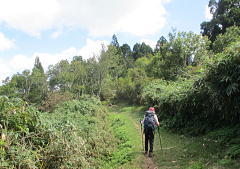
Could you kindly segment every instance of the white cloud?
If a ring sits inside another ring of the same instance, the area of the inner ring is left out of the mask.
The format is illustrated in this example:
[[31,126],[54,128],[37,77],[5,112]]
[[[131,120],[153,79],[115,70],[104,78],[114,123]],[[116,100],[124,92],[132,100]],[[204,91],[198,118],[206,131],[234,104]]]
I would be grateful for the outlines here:
[[0,85],[3,79],[4,81],[6,79],[7,75],[11,74],[11,70],[4,60],[1,60],[1,57],[0,60]]
[[15,45],[14,44],[14,40],[8,39],[7,36],[6,38],[4,34],[0,32],[0,51],[2,51],[10,49],[14,47]]
[[86,40],[86,45],[79,49],[75,48],[76,47],[71,47],[65,50],[55,54],[45,53],[34,53],[32,57],[30,58],[34,59],[37,55],[39,57],[42,64],[45,70],[47,69],[50,64],[56,64],[58,61],[63,60],[70,60],[75,56],[81,56],[86,60],[91,57],[96,56],[98,56],[100,53],[102,48],[102,44],[104,44],[106,47],[109,43],[109,42],[102,40],[96,40],[96,41],[89,39]]
[[[89,31],[90,35],[96,36],[111,35],[117,32],[126,32],[141,36],[149,34],[153,34],[163,27],[166,21],[166,11],[163,4],[171,2],[168,0],[101,0],[103,1],[95,0],[20,0],[0,0],[0,21],[8,26],[39,37],[43,31],[51,29],[60,29],[61,27],[72,28],[83,28]],[[55,33],[53,37],[57,36],[59,34]]]
[[56,0],[20,0],[22,1],[16,0],[0,0],[0,22],[4,23],[8,26],[28,33],[35,36],[40,36],[41,31],[47,30],[48,29],[52,27],[56,23],[60,9],[61,8],[59,2]]
[[205,18],[209,20],[211,20],[213,16],[212,15],[210,12],[210,9],[207,4],[205,7]]
[[54,32],[49,36],[54,39],[55,39],[59,37],[63,32],[62,30],[58,30]]
[[0,58],[0,85],[2,80],[4,80],[7,76],[11,76],[17,72],[21,72],[26,69],[30,69],[31,70],[34,64],[34,61],[37,56],[39,57],[42,64],[45,70],[47,70],[48,66],[52,64],[55,64],[61,60],[72,60],[73,56],[83,56],[83,59],[87,59],[91,57],[96,56],[100,54],[102,47],[102,43],[106,46],[110,43],[106,41],[96,40],[96,41],[89,39],[86,40],[86,45],[83,47],[79,49],[75,48],[76,47],[71,47],[58,53],[53,54],[47,53],[37,52],[35,53],[31,56],[20,55],[16,55],[11,59],[6,60]]
[[155,49],[156,45],[157,42],[156,42],[152,40],[147,39],[143,39],[142,38],[141,43],[144,42],[146,42],[144,43],[148,45],[153,49]]
[[34,57],[28,57],[24,55],[22,55],[18,54],[20,55],[15,55],[14,57],[10,59],[11,58],[0,58],[0,86],[2,81],[3,80],[7,78],[5,77],[10,77],[18,72],[22,72],[22,71],[27,69],[31,69],[34,63]]
[[119,31],[124,32],[129,32],[136,35],[141,36],[143,35],[154,34],[164,26],[166,22],[165,18],[166,12],[160,0],[152,0],[150,3],[149,0],[141,0],[141,2],[133,10],[124,17],[120,19],[118,23],[116,25],[116,29],[119,29]]
[[105,47],[110,44],[109,43],[109,42],[102,40],[102,41],[100,40],[94,41],[90,39],[87,39],[87,44],[78,51],[78,54],[82,56],[83,56],[84,60],[85,59],[89,58],[93,56],[98,56],[100,53],[102,49],[102,45],[106,46]]
[[[55,64],[61,60],[68,60],[70,61],[73,57],[74,56],[78,55],[78,52],[76,48],[75,47],[71,47],[58,53],[53,54],[47,53],[43,53],[37,52],[39,53],[34,53],[31,58],[35,59],[38,56],[39,57],[42,64],[45,70],[47,70],[48,66],[52,64]],[[33,66],[33,63],[32,64]]]
[[173,0],[162,0],[163,3],[168,3],[172,1]]
[[32,57],[28,57],[24,55],[18,54],[19,55],[15,55],[11,61],[10,59],[9,66],[11,69],[20,70],[30,69],[34,62],[34,58]]

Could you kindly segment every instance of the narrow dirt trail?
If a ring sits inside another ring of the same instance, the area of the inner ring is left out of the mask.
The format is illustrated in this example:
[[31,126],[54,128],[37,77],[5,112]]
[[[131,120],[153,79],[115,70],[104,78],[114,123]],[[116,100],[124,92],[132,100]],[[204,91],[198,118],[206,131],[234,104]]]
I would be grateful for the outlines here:
[[152,158],[145,157],[144,161],[144,165],[143,168],[146,169],[158,169],[158,167],[154,162],[152,159]]
[[[143,168],[144,169],[156,169],[159,167],[154,163],[153,159],[145,155],[143,157],[144,159],[143,165],[144,163]],[[135,124],[137,123],[135,121],[134,125],[137,131],[138,129],[139,133],[141,133],[141,129],[139,125]],[[143,139],[144,140],[144,135],[143,134]],[[144,146],[144,142],[145,141],[143,141],[143,144]],[[141,135],[140,137],[142,137]]]
[[143,137],[143,142],[141,141],[142,142],[138,141],[142,139],[141,130],[141,126],[140,126],[138,117],[133,114],[138,114],[132,112],[137,111],[139,110],[130,109],[132,110],[127,110],[123,107],[118,107],[118,113],[124,113],[128,117],[127,119],[132,126],[134,128],[135,128],[137,134],[136,137],[131,138],[136,140],[130,140],[134,142],[138,142],[142,145],[137,145],[137,150],[135,151],[139,152],[136,158],[140,159],[141,161],[141,165],[139,167],[142,169],[158,169],[158,167],[154,161],[152,160],[154,159],[144,155],[144,153],[143,149],[142,144],[144,145],[144,134]]
[[[124,104],[125,103],[120,103],[116,104],[112,111],[119,118],[124,122],[125,130],[125,134],[127,135],[132,146],[131,149],[131,161],[125,163],[121,165],[118,169],[168,169],[191,168],[198,168],[221,169],[229,169],[229,166],[223,166],[218,162],[223,160],[222,159],[217,158],[218,150],[222,148],[220,144],[217,144],[210,141],[207,141],[202,138],[191,137],[182,135],[172,132],[166,130],[161,128],[159,131],[155,132],[154,147],[153,157],[151,158],[145,156],[142,144],[144,144],[144,137],[142,143],[141,127],[139,121],[142,120],[145,107],[141,106]],[[233,169],[239,169],[239,163],[236,162],[236,166],[230,167]]]

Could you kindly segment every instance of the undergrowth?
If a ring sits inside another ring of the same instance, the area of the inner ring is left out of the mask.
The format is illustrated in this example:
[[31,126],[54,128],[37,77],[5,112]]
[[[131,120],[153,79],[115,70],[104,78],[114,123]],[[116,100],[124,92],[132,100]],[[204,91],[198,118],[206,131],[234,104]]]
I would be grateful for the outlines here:
[[132,160],[133,158],[133,153],[132,155],[133,148],[133,144],[128,135],[127,136],[128,131],[125,120],[116,114],[113,114],[109,116],[109,120],[111,121],[111,129],[113,134],[116,139],[115,141],[116,147],[111,156],[110,160],[106,163],[105,164],[103,168],[115,168],[124,164]]
[[[87,168],[92,169],[101,167],[105,161],[110,161],[112,156],[120,157],[122,155],[112,155],[116,146],[115,140],[118,140],[114,137],[113,137],[110,130],[106,124],[108,124],[108,113],[99,100],[93,97],[83,97],[78,100],[69,101],[61,104],[51,113],[44,113],[40,112],[35,108],[20,99],[9,99],[6,97],[1,97],[0,100],[0,132],[1,136],[0,141],[0,168],[54,168]],[[127,145],[119,144],[123,147]]]

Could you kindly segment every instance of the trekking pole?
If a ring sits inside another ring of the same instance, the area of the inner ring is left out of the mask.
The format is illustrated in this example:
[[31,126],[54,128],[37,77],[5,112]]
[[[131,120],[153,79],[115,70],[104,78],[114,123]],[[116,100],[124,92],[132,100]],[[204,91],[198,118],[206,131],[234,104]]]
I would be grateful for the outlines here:
[[158,127],[158,131],[160,143],[161,149],[162,151],[162,145],[160,133],[160,127]]
[[142,125],[141,121],[140,119],[141,130],[142,142],[142,148],[144,152],[143,138],[143,136]]

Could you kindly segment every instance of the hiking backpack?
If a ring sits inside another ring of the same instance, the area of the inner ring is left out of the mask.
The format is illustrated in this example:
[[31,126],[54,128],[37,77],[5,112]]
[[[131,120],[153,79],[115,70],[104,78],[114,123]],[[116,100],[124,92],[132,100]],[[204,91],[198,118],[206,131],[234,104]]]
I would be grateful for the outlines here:
[[155,128],[155,126],[154,115],[152,111],[146,111],[145,114],[145,118],[143,124],[144,122],[144,130],[154,130]]

